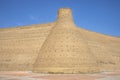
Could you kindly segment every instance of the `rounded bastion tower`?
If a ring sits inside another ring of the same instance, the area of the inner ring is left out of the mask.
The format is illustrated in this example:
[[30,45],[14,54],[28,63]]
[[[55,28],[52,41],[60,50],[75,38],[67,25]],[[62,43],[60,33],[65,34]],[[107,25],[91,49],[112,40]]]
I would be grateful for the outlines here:
[[72,17],[72,13],[71,9],[67,8],[63,8],[58,11],[58,17],[56,21],[56,24],[51,31],[41,48],[36,61],[34,65],[33,71],[35,72],[46,73],[84,73],[95,72],[99,71],[98,66],[97,68],[97,63],[95,59],[93,54],[90,52],[89,47],[85,41],[83,36],[80,31],[75,25]]

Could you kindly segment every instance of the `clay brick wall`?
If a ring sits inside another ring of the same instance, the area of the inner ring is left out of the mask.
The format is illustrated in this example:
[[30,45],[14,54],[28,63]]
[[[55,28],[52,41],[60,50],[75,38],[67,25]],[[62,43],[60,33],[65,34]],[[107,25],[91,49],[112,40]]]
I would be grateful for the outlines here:
[[13,28],[4,29],[0,29],[0,71],[17,71],[15,70],[22,71],[26,71],[26,70],[43,73],[91,73],[95,72],[120,70],[120,38],[110,36],[82,29],[83,28],[78,28],[75,24],[72,17],[72,13],[71,9],[67,8],[63,8],[58,11],[58,17],[56,21],[52,23],[44,24],[40,24],[36,25],[19,27]]
[[31,70],[34,62],[35,62],[37,56],[40,49],[42,45],[49,33],[51,29],[54,25],[54,24],[49,23],[51,24],[46,25],[46,23],[44,27],[44,25],[38,25],[34,26],[34,25],[27,28],[23,28],[23,27],[7,30],[7,29],[5,30],[1,30],[0,33],[0,70]]

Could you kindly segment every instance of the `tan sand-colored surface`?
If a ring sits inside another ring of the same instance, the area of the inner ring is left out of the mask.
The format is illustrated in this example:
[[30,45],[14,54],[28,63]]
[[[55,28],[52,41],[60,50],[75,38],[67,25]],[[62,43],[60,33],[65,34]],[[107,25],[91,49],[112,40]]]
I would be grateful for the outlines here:
[[115,37],[102,34],[86,30],[76,26],[73,19],[72,14],[72,10],[68,8],[61,8],[58,12],[58,17],[56,21],[51,23],[34,25],[30,26],[23,26],[15,28],[1,29],[0,30],[0,71],[31,71],[41,73],[61,73],[65,74],[70,73],[81,73],[79,74],[88,73],[93,73],[107,71],[105,72],[112,71],[119,71],[120,69],[120,37]]

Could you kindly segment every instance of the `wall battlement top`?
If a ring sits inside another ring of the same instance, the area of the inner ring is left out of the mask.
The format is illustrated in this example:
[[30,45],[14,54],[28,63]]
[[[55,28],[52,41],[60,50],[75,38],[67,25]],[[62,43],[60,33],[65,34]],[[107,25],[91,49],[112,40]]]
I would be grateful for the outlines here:
[[69,8],[60,8],[58,12],[57,25],[56,26],[70,27],[75,27],[75,26],[72,15],[72,10]]
[[58,15],[69,15],[70,14],[71,15],[72,14],[72,10],[69,8],[60,8],[58,12]]

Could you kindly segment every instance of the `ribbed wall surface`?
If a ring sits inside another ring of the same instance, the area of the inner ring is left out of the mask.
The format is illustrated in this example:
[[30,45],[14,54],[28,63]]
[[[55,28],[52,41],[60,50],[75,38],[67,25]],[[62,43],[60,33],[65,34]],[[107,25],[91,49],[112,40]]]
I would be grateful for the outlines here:
[[[72,19],[72,13],[70,9],[60,9],[58,15],[58,19],[55,26],[54,27],[51,31],[49,35],[41,48],[37,59],[34,66],[35,66],[34,69],[35,72],[40,72],[57,73],[71,73],[88,72],[94,72],[98,71],[97,66],[97,64],[93,54],[91,53],[87,44],[84,39],[82,34],[81,33],[77,28],[74,23]],[[95,65],[95,67],[93,66],[91,65]]]
[[97,60],[97,62],[99,65],[100,71],[109,71],[120,70],[120,38],[109,36],[104,35],[89,31],[81,29],[79,31],[83,34],[85,38],[84,38],[86,41],[90,49],[90,50],[94,55]]
[[74,24],[72,16],[72,11],[68,8],[63,8],[59,10],[58,15],[56,22],[52,23],[37,25],[22,27],[7,29],[0,29],[0,71],[7,70],[13,71],[17,70],[21,71],[22,70],[30,70],[35,72],[46,73],[88,73],[106,71],[111,71],[120,70],[120,38],[116,37],[109,36],[97,33],[79,28]]
[[85,41],[83,37],[76,28],[68,29],[70,28],[56,28],[58,27],[54,28],[50,34],[47,38],[40,50],[39,54],[34,66],[35,66],[34,69],[35,72],[58,73],[69,73],[90,72],[94,72],[98,71],[97,63],[95,58],[94,57],[93,53],[89,50],[88,46]]
[[9,30],[4,30],[4,29],[0,31],[0,70],[31,70],[34,62],[35,62],[37,55],[44,41],[49,33],[50,29],[52,28],[53,24],[51,25],[47,24],[49,25],[38,25],[26,28],[22,27]]

